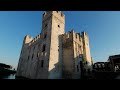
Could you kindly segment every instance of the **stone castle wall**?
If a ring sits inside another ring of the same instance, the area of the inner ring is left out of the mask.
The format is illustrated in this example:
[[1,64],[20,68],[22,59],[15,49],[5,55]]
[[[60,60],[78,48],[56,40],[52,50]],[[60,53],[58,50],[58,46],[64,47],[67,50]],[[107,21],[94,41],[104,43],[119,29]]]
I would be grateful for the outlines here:
[[59,11],[48,11],[44,13],[42,17],[42,29],[40,34],[39,34],[34,38],[28,35],[26,35],[23,41],[23,44],[18,65],[17,74],[15,75],[20,76],[21,76],[33,79],[54,79],[67,78],[71,78],[75,79],[80,78],[81,73],[80,62],[81,61],[83,56],[85,60],[90,62],[91,60],[89,44],[89,40],[88,36],[87,36],[84,31],[80,36],[80,33],[77,33],[73,30],[69,32],[65,33],[64,28],[65,30],[65,15]]

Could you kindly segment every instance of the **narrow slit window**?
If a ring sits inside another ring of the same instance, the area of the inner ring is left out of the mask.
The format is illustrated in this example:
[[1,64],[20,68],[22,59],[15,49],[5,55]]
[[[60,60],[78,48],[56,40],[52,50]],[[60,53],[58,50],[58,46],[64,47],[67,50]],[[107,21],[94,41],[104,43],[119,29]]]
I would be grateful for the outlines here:
[[44,60],[41,60],[41,67],[45,66],[44,65]]
[[32,60],[34,58],[34,54],[32,54]]
[[79,72],[79,66],[77,64],[77,72]]
[[43,53],[45,51],[46,45],[44,43],[42,50]]

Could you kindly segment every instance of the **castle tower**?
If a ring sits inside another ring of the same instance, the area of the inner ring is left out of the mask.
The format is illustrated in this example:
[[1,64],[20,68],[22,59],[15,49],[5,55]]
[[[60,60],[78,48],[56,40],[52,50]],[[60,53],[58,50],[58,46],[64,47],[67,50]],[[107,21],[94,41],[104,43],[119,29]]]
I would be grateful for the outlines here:
[[59,11],[48,11],[43,14],[42,25],[42,30],[41,35],[44,39],[46,36],[46,41],[45,39],[44,44],[46,49],[45,51],[47,55],[44,60],[49,61],[45,64],[48,66],[48,78],[52,79],[57,78],[62,78],[62,62],[61,64],[62,60],[62,42],[60,36],[62,34],[64,34],[65,18],[65,16]]
[[80,33],[73,32],[75,31],[73,30],[69,32],[64,34],[63,37],[63,78],[73,79],[77,79],[81,78],[81,66],[80,64],[82,60],[83,52],[83,48],[82,39],[80,35]]
[[23,45],[22,48],[18,65],[17,72],[16,76],[21,76],[26,77],[32,79],[57,79],[62,78],[62,44],[61,35],[64,34],[65,18],[65,16],[59,11],[47,11],[43,14],[42,19],[42,29],[40,34],[34,38],[29,37],[31,36],[26,35],[23,41]]
[[83,56],[84,54],[84,59],[85,67],[87,71],[91,70],[92,61],[91,60],[90,48],[89,43],[89,38],[86,32],[82,32],[82,36],[83,44],[83,54],[84,52]]
[[79,33],[74,32],[74,30],[70,31],[72,32],[65,33],[64,28],[65,30],[65,16],[62,12],[58,11],[46,11],[42,16],[42,28],[41,33],[34,38],[30,37],[32,36],[26,35],[24,38],[21,52],[18,65],[17,72],[16,76],[20,76],[32,79],[59,79],[64,78],[77,79],[81,77],[82,70],[82,61],[86,61],[85,62],[86,64],[85,67],[87,69],[89,69],[91,65],[91,59],[89,43],[89,39],[86,33],[82,31],[82,35]]

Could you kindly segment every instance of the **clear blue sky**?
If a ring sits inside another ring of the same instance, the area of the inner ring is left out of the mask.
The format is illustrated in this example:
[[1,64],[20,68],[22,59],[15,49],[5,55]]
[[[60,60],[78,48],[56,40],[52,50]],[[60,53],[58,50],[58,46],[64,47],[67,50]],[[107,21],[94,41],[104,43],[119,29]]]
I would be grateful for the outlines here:
[[[120,11],[61,11],[65,14],[66,18],[65,30],[66,32],[72,29],[73,29],[77,32],[85,31],[88,33],[90,41],[91,56],[93,57],[94,61],[94,62],[101,61],[107,61],[108,57],[111,55],[120,54]],[[4,63],[12,65],[16,67],[18,63],[21,49],[24,36],[27,34],[28,34],[34,37],[40,33],[41,32],[41,28],[42,16],[43,11],[0,11],[0,63]]]

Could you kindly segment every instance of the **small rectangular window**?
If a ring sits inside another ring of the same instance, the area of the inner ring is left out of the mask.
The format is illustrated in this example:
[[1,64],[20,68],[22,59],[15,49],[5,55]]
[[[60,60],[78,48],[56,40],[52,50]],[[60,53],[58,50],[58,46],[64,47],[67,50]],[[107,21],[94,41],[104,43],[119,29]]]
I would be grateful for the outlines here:
[[39,51],[37,54],[37,57],[39,57]]
[[43,53],[45,51],[46,45],[44,43],[42,50]]
[[34,55],[33,53],[32,56],[32,60],[34,56]]

